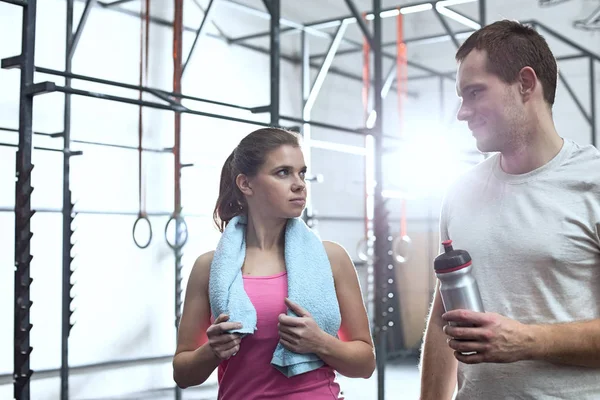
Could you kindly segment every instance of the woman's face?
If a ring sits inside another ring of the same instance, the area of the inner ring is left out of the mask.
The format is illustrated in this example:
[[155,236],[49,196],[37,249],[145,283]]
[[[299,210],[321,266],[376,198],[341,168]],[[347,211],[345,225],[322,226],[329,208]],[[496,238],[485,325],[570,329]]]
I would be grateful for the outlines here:
[[300,147],[296,147],[289,145],[283,145],[268,153],[263,164],[256,175],[246,179],[238,177],[238,185],[245,195],[251,213],[261,215],[265,217],[286,218],[295,218],[301,215],[306,203],[306,194],[305,176],[307,168],[304,161],[303,153]]

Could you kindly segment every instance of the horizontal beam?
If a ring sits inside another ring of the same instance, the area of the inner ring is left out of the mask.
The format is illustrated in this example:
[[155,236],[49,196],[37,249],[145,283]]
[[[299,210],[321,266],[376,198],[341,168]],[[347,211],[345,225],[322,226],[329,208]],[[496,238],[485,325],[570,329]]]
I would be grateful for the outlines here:
[[[37,150],[55,152],[61,153],[65,153],[65,151],[61,149],[47,148],[48,147],[33,146],[33,149]],[[0,147],[18,148],[19,146],[16,144],[4,143],[0,143]]]
[[305,120],[301,118],[294,117],[281,115],[280,118],[282,120],[294,122],[302,124],[306,124],[311,126],[340,131],[359,135],[364,136],[364,128],[352,128],[340,126],[334,124],[319,122],[311,120]]
[[559,61],[577,60],[582,59],[589,59],[589,56],[584,54],[573,54],[575,55],[571,55],[556,57],[556,60]]
[[270,127],[269,123],[233,117],[189,109],[188,108],[180,109],[175,106],[135,99],[82,90],[68,87],[64,87],[53,84],[52,83],[54,91],[70,94],[118,102],[127,104],[138,105],[150,108],[159,109],[212,118],[248,124],[260,126]]
[[[147,357],[126,359],[107,361],[106,362],[69,366],[70,373],[76,375],[81,375],[98,372],[105,372],[106,369],[127,367],[132,366],[172,362],[173,358],[172,354],[163,356]],[[44,369],[36,370],[31,379],[36,380],[55,378],[60,376],[60,368],[53,369]],[[0,374],[0,385],[13,384],[13,373]]]
[[[139,151],[139,148],[136,146],[131,146],[116,144],[101,142],[72,139],[70,141],[73,143],[77,143],[81,144],[99,146],[115,148]],[[172,153],[172,148],[157,149],[149,148],[143,148],[141,149],[143,152],[164,153]],[[40,132],[33,132],[34,135],[56,138],[62,137],[62,132],[57,134],[46,133]],[[18,129],[4,127],[0,127],[0,131],[18,133]]]
[[178,93],[170,92],[164,90],[142,86],[115,81],[66,72],[40,67],[36,67],[35,70],[37,72],[51,75],[92,82],[110,86],[123,88],[138,91],[143,91],[154,95],[165,101],[170,102],[169,100],[159,96],[161,95],[195,101],[216,105],[249,111],[253,108],[234,104],[217,101]]
[[131,2],[137,0],[118,0],[111,2],[107,2],[105,1],[99,2],[100,5],[106,8],[108,8]]
[[[116,210],[87,210],[83,209],[81,210],[75,209],[73,213],[84,215],[102,215],[125,216],[138,216],[140,211]],[[58,213],[62,213],[62,209],[58,208],[36,208],[33,210],[37,213],[46,213],[51,214]],[[164,212],[147,212],[146,215],[150,217],[170,217],[174,214],[171,210]],[[212,214],[182,213],[183,218],[212,218]],[[5,207],[0,207],[0,212],[9,213],[15,211],[13,207]]]

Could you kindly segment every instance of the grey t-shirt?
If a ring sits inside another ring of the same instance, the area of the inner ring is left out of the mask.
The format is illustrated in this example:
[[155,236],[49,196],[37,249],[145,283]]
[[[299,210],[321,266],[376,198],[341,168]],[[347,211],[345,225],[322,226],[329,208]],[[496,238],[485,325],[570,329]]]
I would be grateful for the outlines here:
[[[592,146],[581,146],[565,138],[561,151],[547,164],[527,174],[509,176],[499,167],[500,155],[496,154],[478,165],[457,181],[448,192],[441,213],[441,240],[451,239],[455,249],[466,249],[473,258],[473,272],[480,288],[485,309],[528,324],[550,324],[600,318],[600,152]],[[488,363],[469,365],[458,362],[458,400],[559,399],[600,399],[600,369],[560,365],[537,361],[523,361],[509,364]]]

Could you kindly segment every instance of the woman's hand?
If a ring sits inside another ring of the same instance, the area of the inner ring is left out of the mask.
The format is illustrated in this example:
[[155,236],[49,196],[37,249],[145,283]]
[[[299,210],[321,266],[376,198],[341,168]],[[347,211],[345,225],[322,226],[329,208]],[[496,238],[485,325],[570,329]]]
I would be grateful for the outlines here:
[[231,322],[225,322],[229,320],[229,316],[222,313],[206,331],[209,345],[215,356],[221,360],[226,360],[235,355],[239,351],[241,340],[241,335],[237,334],[228,334],[227,331],[235,329],[241,329],[242,327],[241,323]]
[[323,347],[326,333],[319,327],[308,311],[307,311],[297,304],[286,298],[285,302],[288,308],[294,312],[299,317],[294,317],[284,314],[280,314],[278,327],[280,338],[280,343],[289,350],[298,353],[319,353],[320,349]]

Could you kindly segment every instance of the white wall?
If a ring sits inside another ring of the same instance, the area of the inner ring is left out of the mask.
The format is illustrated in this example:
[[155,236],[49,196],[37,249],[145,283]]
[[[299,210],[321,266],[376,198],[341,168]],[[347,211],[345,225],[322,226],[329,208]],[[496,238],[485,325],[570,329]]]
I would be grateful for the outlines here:
[[[151,217],[155,237],[149,249],[139,251],[132,242],[131,229],[136,216],[80,214],[76,219],[76,324],[70,336],[70,365],[75,366],[120,359],[169,355],[174,352],[174,260],[162,236],[167,217]],[[419,97],[404,100],[404,134],[410,145],[409,151],[384,156],[384,188],[411,192],[412,198],[408,200],[409,231],[437,230],[436,223],[425,219],[437,215],[444,185],[479,157],[460,155],[460,149],[473,149],[469,133],[453,122],[457,103],[452,81],[444,84],[445,110],[440,116],[438,79],[411,81],[408,89]],[[182,162],[196,164],[182,172],[184,213],[196,215],[187,219],[191,237],[184,251],[184,288],[193,260],[200,254],[214,247],[219,237],[211,222],[221,165],[239,140],[256,127],[196,116],[183,115]],[[201,40],[183,82],[184,92],[202,97],[249,106],[266,105],[269,101],[269,57],[207,36]],[[38,213],[32,220],[32,266],[32,367],[35,371],[60,367],[61,221],[59,213]],[[75,144],[85,155],[72,159],[72,188],[78,210],[137,211],[137,152]],[[74,60],[73,69],[76,73],[137,84],[139,20],[95,7],[90,16]],[[312,185],[314,208],[323,216],[363,216],[364,157],[319,149],[312,149],[313,172],[324,174],[325,183]],[[137,145],[137,110],[135,106],[73,96],[72,138],[130,145]],[[148,365],[76,372],[71,379],[71,398],[101,397],[173,385],[168,361]],[[0,318],[4,323],[0,335],[0,375],[12,373],[14,222],[13,213],[0,213],[0,282]],[[360,82],[329,74],[314,108],[312,119],[352,127],[363,126]],[[36,56],[36,65],[57,69],[64,68],[64,0],[39,1]],[[62,154],[35,151],[33,208],[61,208]],[[148,177],[147,211],[162,212],[172,210],[173,158],[167,154],[144,153]],[[150,86],[170,90],[172,81],[171,30],[152,25]],[[0,126],[18,127],[19,71],[0,70]],[[20,52],[20,9],[0,2],[0,38],[0,59]],[[35,98],[34,130],[58,133],[62,128],[62,94],[50,94]],[[576,107],[560,87],[555,112],[560,133],[584,143],[589,142],[589,130],[578,114],[566,115]],[[146,147],[158,148],[172,146],[173,117],[170,112],[145,109]],[[356,260],[356,244],[362,236],[363,222],[321,222],[318,227],[322,238],[341,242]],[[281,114],[300,115],[300,69],[282,61]],[[0,147],[0,207],[11,207],[14,202],[14,149]],[[560,66],[586,106],[588,95],[585,68],[575,61]],[[32,399],[57,399],[60,383],[58,377],[39,378],[32,381]],[[363,146],[363,137],[313,127],[313,139]],[[385,102],[384,123],[387,135],[398,132],[396,94],[391,94]],[[427,65],[436,65],[435,56],[451,45],[447,44],[412,50],[416,59]],[[73,83],[78,88],[137,98],[137,93],[83,82]],[[187,107],[252,119],[247,113],[186,101]],[[0,398],[12,398],[12,383],[0,380]],[[61,146],[56,140],[35,136],[34,143],[40,146]],[[389,200],[393,218],[399,217],[400,201]],[[16,143],[16,134],[0,132],[1,141]],[[36,81],[50,80],[63,84],[61,79],[36,73]],[[184,47],[189,48],[193,39],[192,33],[185,33]],[[82,4],[76,3],[76,22],[82,11]],[[458,159],[455,170],[446,166],[454,159]],[[265,22],[258,21],[255,30],[265,29]],[[164,8],[164,16],[171,19],[170,9]]]

